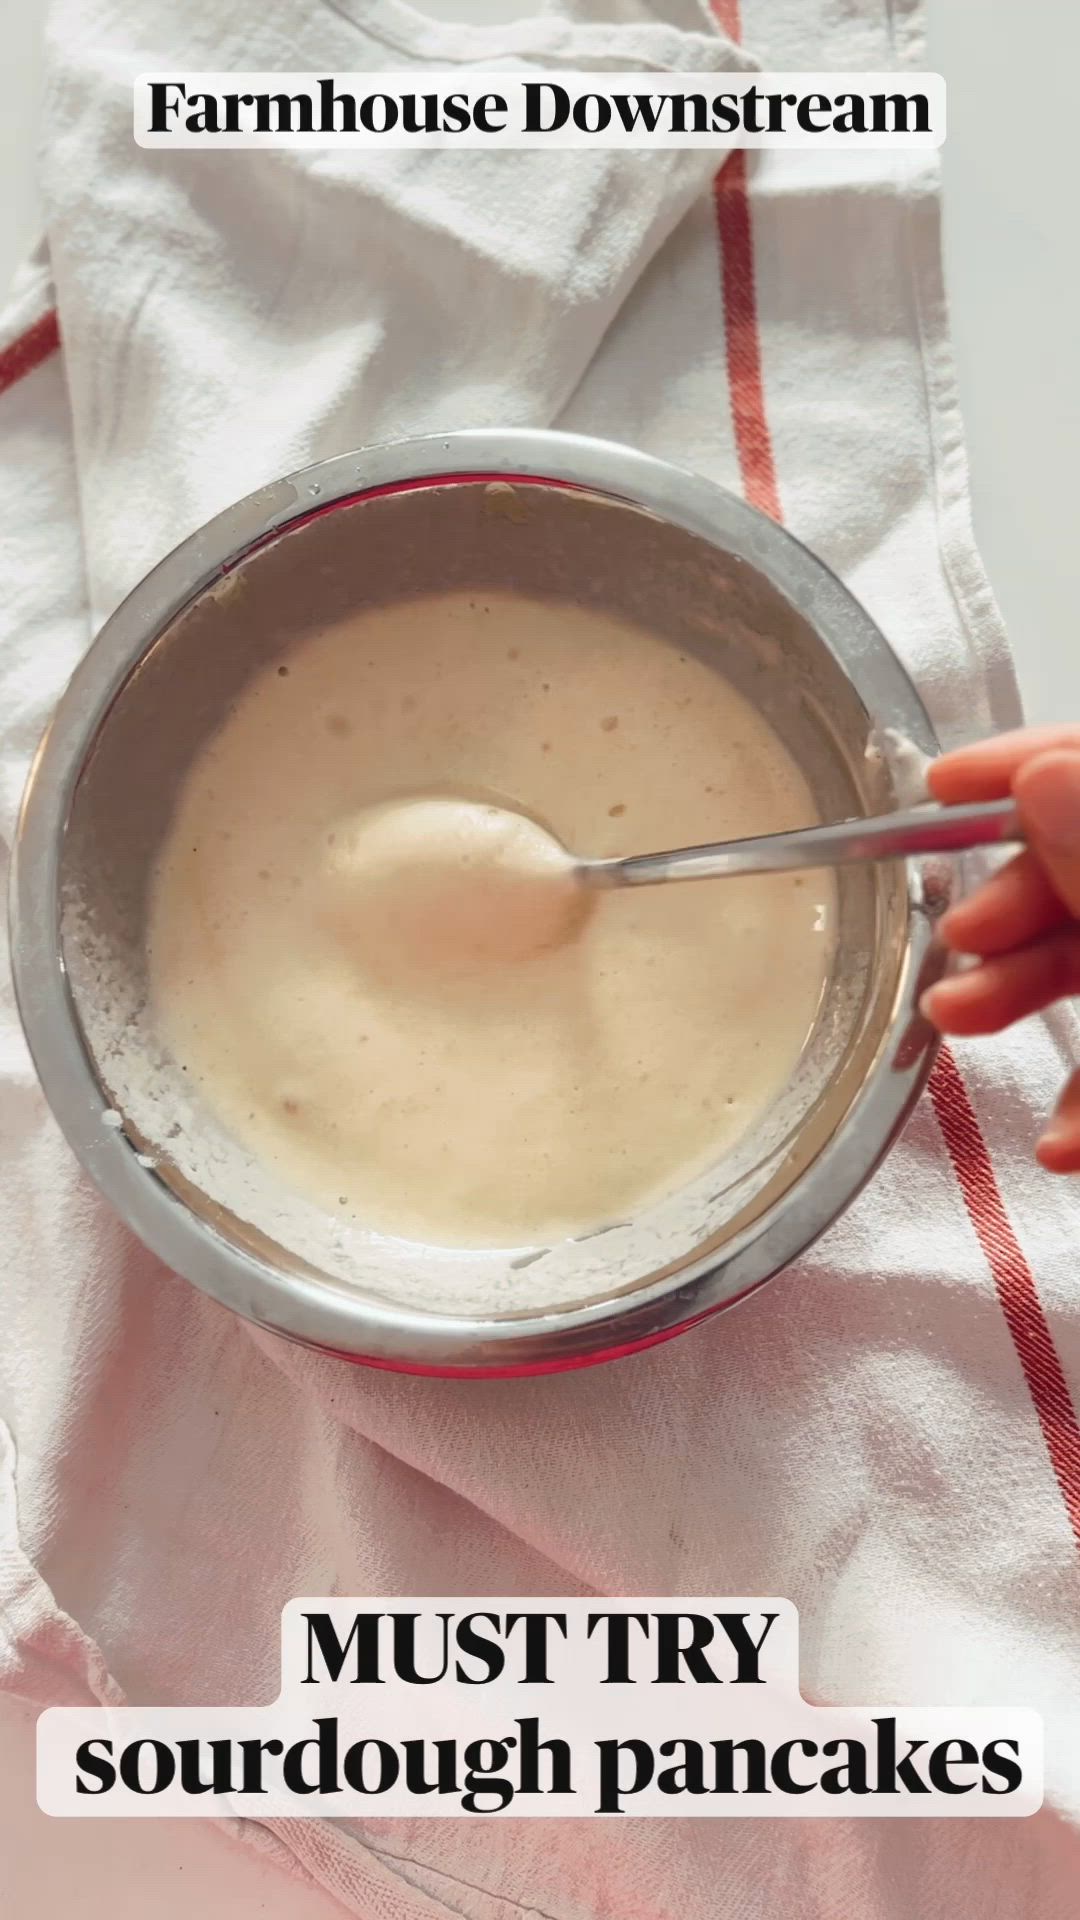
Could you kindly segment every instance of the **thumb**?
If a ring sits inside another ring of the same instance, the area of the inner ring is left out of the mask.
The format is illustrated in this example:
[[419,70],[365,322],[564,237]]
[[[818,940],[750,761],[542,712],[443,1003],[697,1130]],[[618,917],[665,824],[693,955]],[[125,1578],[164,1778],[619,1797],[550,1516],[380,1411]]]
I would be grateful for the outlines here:
[[1062,902],[1080,919],[1080,751],[1058,750],[1036,755],[1019,770],[1012,786],[1029,844]]

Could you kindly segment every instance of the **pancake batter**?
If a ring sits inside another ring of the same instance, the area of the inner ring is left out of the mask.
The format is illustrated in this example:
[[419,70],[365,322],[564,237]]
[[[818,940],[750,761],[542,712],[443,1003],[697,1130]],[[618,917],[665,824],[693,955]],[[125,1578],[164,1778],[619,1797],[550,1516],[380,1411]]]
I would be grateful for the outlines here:
[[250,683],[189,775],[154,879],[149,964],[157,1021],[206,1104],[289,1186],[384,1233],[447,1246],[533,1244],[626,1218],[716,1162],[789,1080],[816,1014],[827,969],[833,893],[829,876],[775,876],[588,894],[574,880],[563,848],[598,858],[811,824],[816,817],[807,785],[775,734],[735,690],[699,659],[631,626],[560,603],[452,593],[367,612],[309,639]]

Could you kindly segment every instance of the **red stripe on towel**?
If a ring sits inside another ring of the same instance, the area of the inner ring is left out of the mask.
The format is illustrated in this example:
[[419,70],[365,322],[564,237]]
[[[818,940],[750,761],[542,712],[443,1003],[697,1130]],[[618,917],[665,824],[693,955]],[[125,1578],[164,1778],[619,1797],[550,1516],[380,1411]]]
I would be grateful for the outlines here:
[[[782,519],[772,445],[766,418],[756,298],[746,149],[737,147],[717,174],[713,189],[720,246],[725,337],[733,428],[745,495],[749,502],[778,521]],[[741,35],[740,0],[714,0],[714,13],[722,30],[738,43]]]
[[[1009,1218],[983,1134],[954,1055],[943,1046],[929,1080],[930,1099],[976,1236],[986,1259],[1019,1363],[1026,1381],[1074,1536],[1080,1547],[1080,1425],[1033,1273]],[[782,515],[764,389],[754,270],[752,221],[745,150],[736,151],[722,168],[714,188],[722,265],[726,348],[733,423],[742,484],[747,500],[781,523]],[[714,0],[714,10],[720,26],[736,40],[740,31],[739,0]]]
[[934,1110],[975,1232],[992,1274],[999,1299],[1038,1417],[1050,1459],[1077,1541],[1080,1545],[1080,1426],[1034,1277],[1010,1222],[987,1147],[955,1057],[946,1046],[938,1054],[929,1083]]
[[719,172],[714,185],[715,208],[721,250],[723,307],[733,429],[745,496],[750,503],[779,522],[782,518],[772,445],[766,417],[753,262],[753,245],[747,177],[747,153],[741,148],[734,151]]
[[60,341],[57,313],[51,309],[0,352],[0,395],[35,369],[59,349]]

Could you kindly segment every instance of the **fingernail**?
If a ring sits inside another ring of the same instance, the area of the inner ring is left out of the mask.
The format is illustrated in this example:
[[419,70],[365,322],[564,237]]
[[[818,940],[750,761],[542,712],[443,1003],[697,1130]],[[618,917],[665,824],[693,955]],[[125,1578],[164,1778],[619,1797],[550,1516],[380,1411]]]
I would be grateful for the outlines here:
[[957,942],[956,929],[958,925],[963,934],[963,913],[961,908],[952,908],[947,911],[937,924],[937,936],[945,945],[960,951],[965,951],[961,940]]
[[[1044,1164],[1048,1156],[1052,1162],[1056,1159],[1061,1150],[1066,1144],[1066,1137],[1063,1132],[1057,1129],[1049,1128],[1038,1140],[1036,1146],[1036,1158]],[[1056,1171],[1052,1165],[1048,1170]]]
[[1016,792],[1027,825],[1048,845],[1066,853],[1080,853],[1080,756],[1057,753],[1033,760],[1016,779]]
[[934,1013],[934,1008],[938,990],[935,986],[925,990],[919,997],[918,1006],[920,1014],[932,1024],[936,1024]]

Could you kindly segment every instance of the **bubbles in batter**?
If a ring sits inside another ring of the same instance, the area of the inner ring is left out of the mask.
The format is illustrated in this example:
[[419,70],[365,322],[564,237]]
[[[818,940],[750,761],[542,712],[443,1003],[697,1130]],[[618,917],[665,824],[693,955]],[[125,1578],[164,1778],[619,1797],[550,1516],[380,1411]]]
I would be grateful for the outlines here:
[[203,1103],[284,1186],[381,1233],[444,1246],[532,1246],[627,1219],[718,1163],[789,1081],[815,1018],[828,968],[833,910],[831,877],[784,875],[592,894],[573,879],[564,850],[593,859],[813,824],[816,814],[803,776],[763,718],[705,662],[632,625],[562,603],[453,593],[370,610],[305,640],[250,683],[187,777],[155,876],[150,919],[150,972],[155,1021]]

